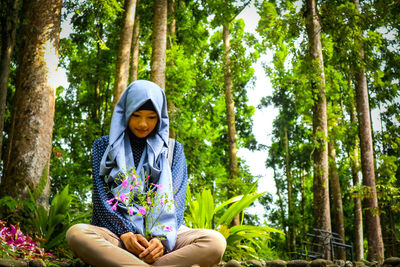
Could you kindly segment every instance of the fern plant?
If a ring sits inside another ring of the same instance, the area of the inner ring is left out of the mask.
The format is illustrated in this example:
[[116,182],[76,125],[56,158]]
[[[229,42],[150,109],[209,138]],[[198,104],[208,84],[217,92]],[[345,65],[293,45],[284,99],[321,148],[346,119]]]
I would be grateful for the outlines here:
[[67,185],[61,192],[57,192],[53,199],[52,199],[49,212],[42,206],[38,206],[36,203],[35,194],[29,190],[30,198],[30,204],[26,206],[33,212],[32,223],[34,227],[36,232],[40,237],[44,239],[42,246],[47,250],[56,246],[60,244],[64,241],[66,231],[71,223],[70,212],[70,206],[73,199],[73,195],[69,193],[69,185]]

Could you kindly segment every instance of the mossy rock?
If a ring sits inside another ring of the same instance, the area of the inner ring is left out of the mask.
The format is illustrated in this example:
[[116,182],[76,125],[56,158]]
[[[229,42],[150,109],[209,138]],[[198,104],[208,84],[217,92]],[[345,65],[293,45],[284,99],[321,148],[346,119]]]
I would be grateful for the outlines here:
[[225,265],[225,267],[238,267],[242,266],[240,262],[236,260],[232,260],[228,261]]
[[343,267],[346,265],[346,261],[344,260],[334,260],[334,264],[338,266]]
[[310,267],[310,262],[309,262],[305,260],[291,260],[293,261],[288,261],[287,263],[287,267]]
[[316,259],[312,261],[310,265],[312,267],[328,267],[329,265],[333,265],[333,262],[329,260],[321,259]]
[[383,264],[386,265],[390,265],[394,267],[400,266],[400,258],[398,257],[389,257],[391,258],[387,258],[386,261],[385,259]]
[[360,261],[355,261],[354,263],[353,261],[353,266],[356,267],[365,267],[368,266],[364,263],[366,262]]
[[267,261],[265,266],[268,267],[286,267],[287,265],[286,261],[280,260],[275,260],[271,261]]
[[0,267],[27,267],[28,265],[28,263],[26,261],[13,259],[1,258],[0,259]]
[[249,267],[263,267],[266,265],[262,262],[257,260],[250,260],[246,261],[245,265]]

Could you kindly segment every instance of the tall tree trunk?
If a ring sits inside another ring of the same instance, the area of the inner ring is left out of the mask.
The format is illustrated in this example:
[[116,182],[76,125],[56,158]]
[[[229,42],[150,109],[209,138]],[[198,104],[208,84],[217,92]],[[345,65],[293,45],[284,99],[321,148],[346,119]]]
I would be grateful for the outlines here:
[[2,18],[1,24],[1,34],[2,38],[1,42],[0,61],[0,162],[2,158],[3,135],[4,123],[4,119],[7,96],[8,83],[10,67],[11,57],[13,52],[18,14],[18,0],[6,0],[5,6],[7,10]]
[[[315,228],[331,232],[330,206],[329,201],[328,163],[327,125],[327,108],[325,90],[325,76],[324,72],[321,39],[321,27],[317,11],[316,0],[307,0],[306,5],[307,9],[306,14],[306,26],[310,49],[310,57],[313,63],[315,62],[317,69],[315,72],[319,79],[312,82],[312,90],[316,92],[313,110],[313,133],[315,145],[314,156],[314,181],[313,185],[314,203],[314,222]],[[330,259],[329,246],[325,245],[323,251],[325,258]]]
[[131,54],[131,64],[130,73],[129,78],[130,76],[130,82],[136,81],[138,78],[139,55],[140,43],[139,44],[140,39],[140,18],[139,14],[136,14],[135,19],[133,31]]
[[[102,103],[101,94],[100,94],[103,81],[102,81],[100,73],[100,65],[98,64],[95,66],[96,70],[96,76],[93,93],[93,100],[94,100],[91,113],[91,117],[92,121],[99,125],[100,125],[101,103]],[[98,40],[97,45],[97,56],[98,62],[102,62],[101,58],[102,56],[102,51],[100,43]],[[104,24],[100,23],[98,25],[97,24],[99,40],[103,38],[103,25]]]
[[287,226],[285,218],[285,212],[283,204],[283,200],[281,195],[280,188],[278,180],[276,176],[275,167],[274,169],[274,173],[273,177],[275,182],[277,192],[279,207],[281,217],[280,221],[281,225],[281,229],[283,229],[285,235],[286,245],[287,249],[290,245],[289,244],[289,240],[287,232]]
[[[334,215],[333,227],[334,231],[338,233],[341,238],[345,241],[344,218],[342,200],[341,189],[339,175],[336,165],[336,151],[334,142],[332,140],[328,143],[329,155],[329,171],[332,199],[333,217]],[[338,253],[338,258],[344,260],[346,259],[346,252],[344,248],[339,248]]]
[[289,252],[289,253],[294,252],[295,252],[296,246],[295,228],[293,212],[292,188],[292,178],[290,166],[289,146],[288,133],[288,128],[286,124],[284,126],[284,135],[285,155],[285,159],[286,179],[287,183],[288,203],[288,226],[289,238],[288,236],[289,242],[288,241],[289,246],[288,248]]
[[[353,224],[354,230],[354,239],[355,257],[356,261],[360,261],[364,258],[363,247],[363,228],[362,209],[360,193],[359,191],[353,198],[354,206],[353,213],[354,211],[354,220]],[[348,152],[350,160],[351,171],[352,175],[353,185],[355,187],[359,187],[360,183],[360,179],[359,175],[360,171],[359,152],[359,141],[358,136],[354,137],[355,142],[352,146],[352,151]],[[353,98],[351,98],[350,105],[350,120],[352,125],[356,125],[356,110]],[[349,76],[349,83],[351,89],[351,80]]]
[[[10,195],[17,198],[28,198],[27,187],[36,188],[43,174],[48,173],[51,148],[55,102],[55,87],[53,83],[56,78],[56,72],[58,61],[59,38],[61,17],[62,0],[39,0],[35,1],[24,1],[24,22],[23,37],[25,41],[21,43],[19,51],[21,56],[18,71],[14,107],[13,122],[8,145],[10,151],[0,190],[1,196]],[[48,207],[48,200],[50,189],[48,175],[44,177],[47,182],[42,194],[38,200],[38,204]]]
[[[231,65],[230,56],[230,51],[229,28],[229,23],[226,23],[223,27],[223,39],[225,52],[224,53],[224,62],[225,84],[225,94],[226,110],[227,118],[228,134],[227,134],[229,149],[228,153],[229,157],[229,178],[233,185],[233,181],[237,180],[238,174],[237,151],[236,135],[235,116],[234,106],[233,91],[233,80],[232,82],[230,63]],[[232,225],[240,225],[240,216],[236,215],[233,220]],[[229,188],[228,193],[229,197],[232,197],[234,193],[234,188]]]
[[[305,210],[306,194],[305,193],[305,177],[304,170],[302,169],[300,169],[300,173],[301,189],[301,204],[302,214],[305,214],[306,211]],[[304,238],[306,235],[306,224],[304,223],[302,223],[302,227],[301,231],[303,232],[301,234]]]
[[[389,256],[393,257],[396,256],[397,247],[396,244],[397,244],[395,235],[396,231],[394,219],[392,206],[394,206],[395,205],[390,205],[388,208],[389,229],[389,237],[391,242],[391,246],[389,250],[391,255]],[[387,257],[389,257],[388,254]]]
[[171,47],[174,45],[176,34],[176,27],[175,8],[175,0],[168,0],[168,16],[169,20],[168,27],[168,39],[169,47]]
[[[175,7],[175,0],[169,0],[168,3],[168,43],[167,47],[170,49],[174,46],[176,38],[176,30]],[[170,125],[169,134],[171,138],[175,138],[176,134],[172,127],[170,127],[174,124],[175,116],[175,104],[171,96],[175,94],[173,93],[174,87],[170,86],[169,86],[166,90],[167,103],[167,107],[170,120]],[[173,70],[175,65],[174,60],[170,59],[169,58],[168,63],[170,70]]]
[[[355,75],[356,79],[356,101],[361,149],[361,163],[363,178],[363,184],[371,191],[368,195],[364,197],[365,221],[367,230],[368,250],[368,260],[383,261],[384,253],[381,227],[379,214],[377,194],[375,184],[374,155],[372,139],[370,113],[367,82],[364,65],[364,51],[360,33],[359,38],[360,50],[356,51],[359,56],[359,62],[355,65],[356,71]],[[357,0],[353,0],[358,10],[360,10],[359,1]]]
[[151,68],[150,79],[157,84],[165,91],[165,79],[166,57],[166,49],[167,41],[166,43],[167,35],[167,8],[168,10],[167,0],[154,0],[154,13],[153,24],[152,41],[152,45]]
[[132,38],[133,30],[136,5],[136,0],[125,0],[123,18],[119,44],[117,60],[116,67],[116,73],[114,86],[113,97],[113,108],[114,108],[125,89],[126,89],[128,80],[129,70],[130,53]]

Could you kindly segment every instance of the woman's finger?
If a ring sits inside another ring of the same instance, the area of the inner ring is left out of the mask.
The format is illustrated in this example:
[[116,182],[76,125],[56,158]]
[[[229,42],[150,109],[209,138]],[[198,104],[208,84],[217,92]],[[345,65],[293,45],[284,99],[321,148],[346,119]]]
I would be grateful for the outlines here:
[[140,256],[146,257],[145,258],[145,262],[148,263],[152,263],[154,262],[164,254],[164,247],[161,242],[158,238],[152,238],[154,239],[150,240],[150,245],[146,250],[142,252]]
[[147,239],[140,234],[136,234],[135,237],[136,235],[137,240],[142,246],[146,248],[149,247],[150,244],[149,243]]

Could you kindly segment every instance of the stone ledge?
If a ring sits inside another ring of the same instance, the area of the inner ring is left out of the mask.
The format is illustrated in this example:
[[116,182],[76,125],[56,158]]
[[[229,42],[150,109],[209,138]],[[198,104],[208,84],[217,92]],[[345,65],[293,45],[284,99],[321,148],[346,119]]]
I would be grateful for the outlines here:
[[[330,261],[322,259],[317,259],[312,261],[300,260],[283,261],[283,260],[264,261],[252,260],[241,262],[233,259],[227,262],[222,262],[217,265],[212,266],[215,267],[239,267],[243,266],[250,267],[373,267],[400,267],[400,258],[396,257],[387,258],[382,264],[377,263],[344,261],[340,260]],[[27,261],[19,259],[0,258],[0,267],[45,267],[49,266],[70,267],[91,267],[79,259],[69,260],[68,259],[62,260],[54,260],[50,261],[51,264],[47,265],[43,260],[31,260]]]

